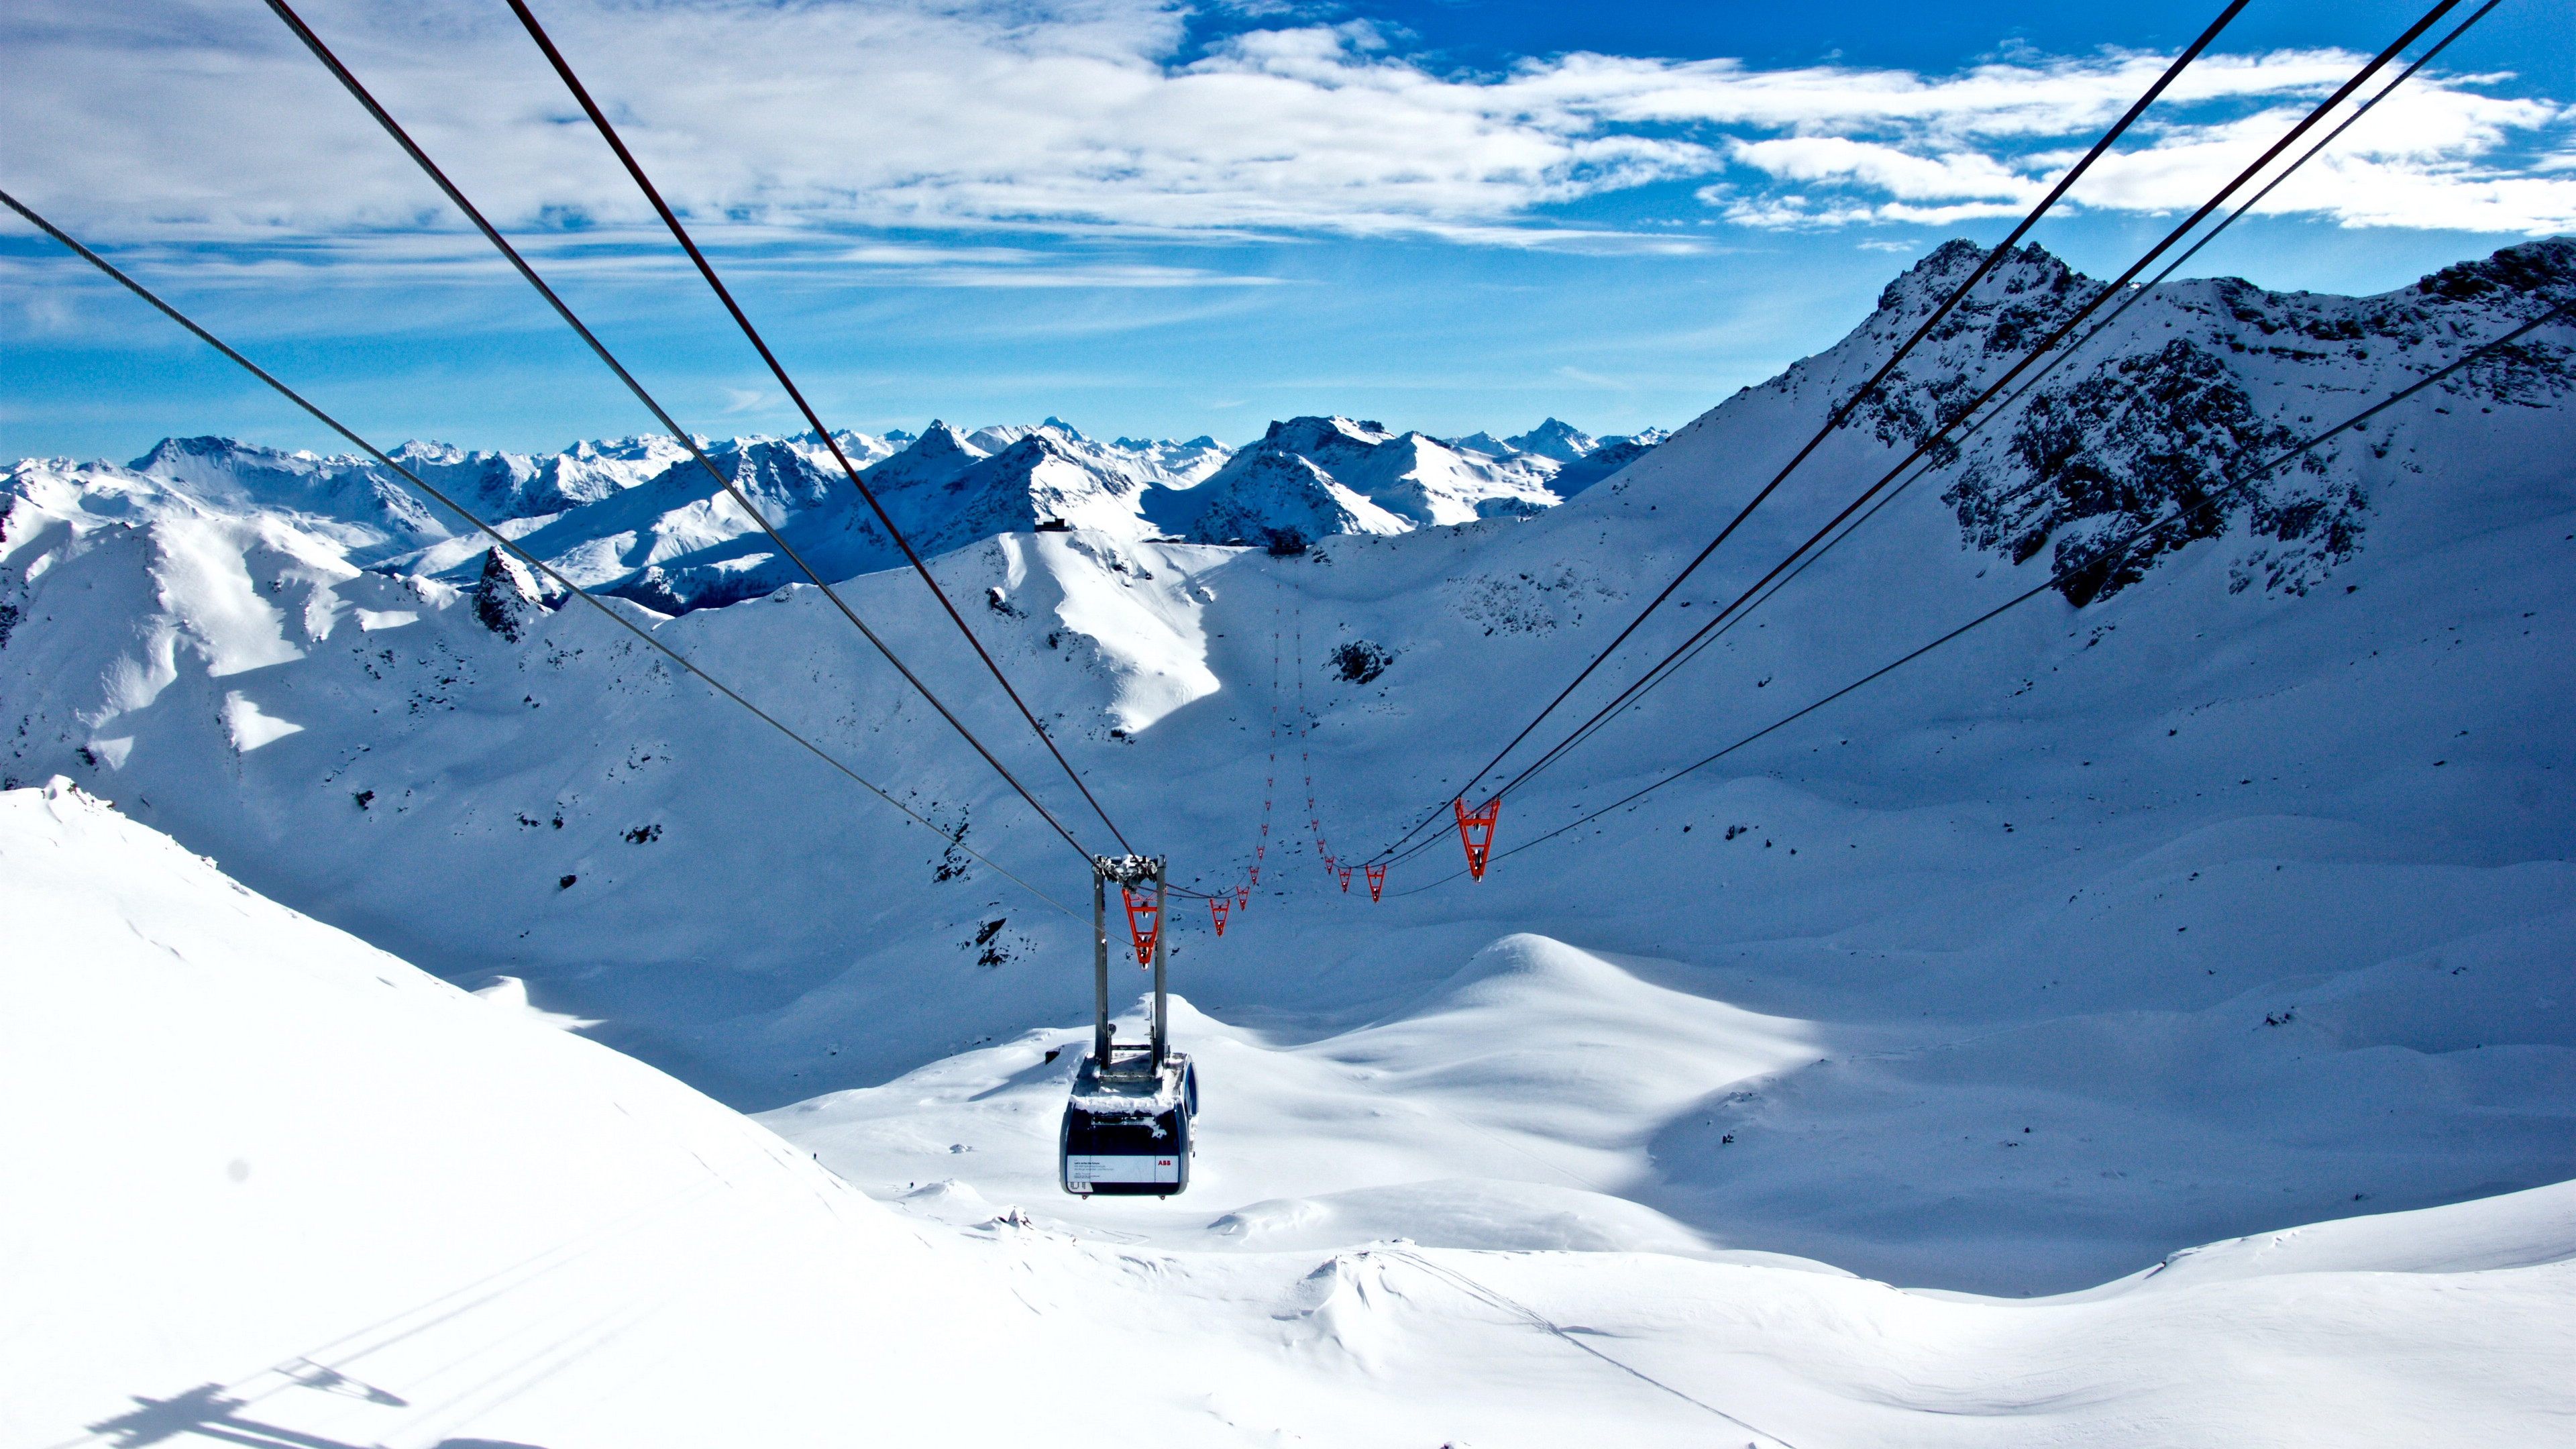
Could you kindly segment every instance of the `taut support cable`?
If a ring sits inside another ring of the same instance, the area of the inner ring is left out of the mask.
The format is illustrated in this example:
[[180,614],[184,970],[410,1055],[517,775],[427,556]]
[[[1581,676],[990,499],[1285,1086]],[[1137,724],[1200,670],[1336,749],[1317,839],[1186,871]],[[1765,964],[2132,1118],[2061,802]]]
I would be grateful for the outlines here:
[[[1679,659],[1921,458],[1931,452],[1952,429],[1990,401],[2114,296],[2125,296],[2129,282],[2183,238],[2459,2],[2440,0],[2414,24],[2113,281],[2103,287],[1988,387],[1914,446],[1908,455],[1652,667],[1552,749],[1494,793],[1499,799],[1566,751]],[[1854,399],[1864,398],[1876,383],[1875,378]],[[1987,260],[2003,254],[1999,246]]]
[[6,192],[0,190],[0,203],[5,205],[332,430],[405,479],[424,494],[494,540],[497,545],[586,603],[722,695],[913,821],[983,863],[1054,908],[1078,919],[1078,914],[917,813],[810,740],[755,705],[629,619],[424,480],[119,269]]
[[437,165],[284,0],[266,0],[275,13],[581,339],[832,604],[1043,820],[1088,860],[1089,852],[909,667],[779,532],[732,478],[709,458],[692,435],[675,421]]
[[511,8],[727,310],[890,537],[1055,760],[1122,847],[1132,852],[1132,847],[1010,682],[811,406],[582,83],[523,0],[507,0]]
[[[1457,794],[1464,797],[1625,642],[1850,415],[1858,408],[1928,334],[1961,303],[2074,184],[2163,93],[2245,7],[2249,0],[2231,0],[2223,11],[2066,173],[1981,264],[1928,316],[1865,384],[1852,395],[1775,475],[1665,587],[1598,654],[1489,761],[1458,787]],[[1436,807],[1379,857],[1390,855],[1437,817]]]
[[[2063,587],[2065,575],[2056,574],[1932,641],[1740,739],[1629,794],[1500,854],[1515,855],[1606,815],[1731,754],[1938,649],[2046,592]],[[2203,502],[2213,502],[2254,482],[2339,435],[2357,429],[2369,419],[2435,385],[2473,363],[2575,310],[2576,301],[2562,302],[2394,394],[2273,457],[2210,494]],[[2158,532],[2188,519],[2191,509],[2179,507],[2174,515],[2142,525],[2101,557],[2116,559]],[[1420,893],[1469,873],[1463,869],[1402,894]]]

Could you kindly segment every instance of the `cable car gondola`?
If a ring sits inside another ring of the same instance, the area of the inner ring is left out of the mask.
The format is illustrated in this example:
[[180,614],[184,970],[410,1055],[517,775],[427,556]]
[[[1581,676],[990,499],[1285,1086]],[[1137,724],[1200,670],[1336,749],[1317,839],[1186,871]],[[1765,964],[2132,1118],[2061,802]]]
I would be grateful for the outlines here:
[[[1174,1195],[1187,1189],[1193,1152],[1191,1121],[1198,1109],[1198,1083],[1188,1055],[1169,1049],[1161,906],[1165,897],[1165,861],[1130,856],[1095,860],[1095,1032],[1092,1050],[1076,1071],[1059,1135],[1059,1178],[1062,1189],[1072,1195]],[[1147,1043],[1118,1044],[1109,1015],[1105,892],[1112,879],[1125,891],[1151,881],[1155,892],[1149,956],[1153,977],[1151,1031]]]

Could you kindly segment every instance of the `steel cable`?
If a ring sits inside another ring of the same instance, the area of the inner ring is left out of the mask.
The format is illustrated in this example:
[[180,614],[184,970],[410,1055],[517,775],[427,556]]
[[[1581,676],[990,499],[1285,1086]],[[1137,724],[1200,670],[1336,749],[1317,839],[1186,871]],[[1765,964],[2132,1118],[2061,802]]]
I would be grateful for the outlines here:
[[[1666,586],[1603,649],[1486,764],[1467,778],[1456,794],[1462,799],[1637,630],[1835,430],[1970,292],[2164,92],[2242,10],[2248,0],[2232,0],[2223,11],[2066,173],[1979,266],[1940,304],[1857,392],[1830,415],[1826,423]],[[1388,857],[1439,816],[1435,807],[1393,844],[1369,859]]]
[[961,836],[941,829],[810,740],[754,704],[628,618],[499,531],[175,308],[149,289],[6,192],[0,190],[0,202],[280,394],[290,402],[385,466],[513,555],[766,724],[911,820],[1070,917],[1086,919],[966,844]]
[[[1728,755],[1926,655],[2019,606],[2064,584],[2065,575],[2056,574],[1932,641],[1703,758],[1670,773],[1620,799],[1501,853],[1496,858],[1517,854],[1615,811]],[[2368,408],[2320,432],[2241,475],[2210,495],[2211,502],[2252,483],[2344,432],[2358,430],[2367,420],[2439,383],[2482,358],[2575,310],[2576,300],[2562,302]],[[2189,519],[2193,509],[2180,507],[2173,515],[2143,525],[2105,552],[2105,557],[2122,557],[2154,533]],[[1397,894],[1420,893],[1469,873],[1463,868],[1434,881]]]
[[898,672],[1052,829],[1088,861],[1091,855],[1068,830],[785,539],[731,477],[700,448],[694,436],[676,422],[469,199],[284,0],[266,0],[271,9],[579,337],[784,554]]
[[[2316,144],[2143,285],[2126,293],[2120,305],[1960,434],[1955,445],[1964,446],[2118,321],[2121,316],[2250,210],[2503,1],[2489,0]],[[1796,568],[1711,633],[1705,631],[1658,664],[1630,690],[1512,783],[1518,785],[1542,772],[1569,750],[1591,737],[1697,657],[1921,479],[1942,464],[1925,457],[1908,476],[1833,538],[1802,559]]]
[[1127,853],[1135,851],[1010,682],[816,413],[583,84],[523,0],[508,0],[510,7],[751,344],[922,581],[1079,792]]

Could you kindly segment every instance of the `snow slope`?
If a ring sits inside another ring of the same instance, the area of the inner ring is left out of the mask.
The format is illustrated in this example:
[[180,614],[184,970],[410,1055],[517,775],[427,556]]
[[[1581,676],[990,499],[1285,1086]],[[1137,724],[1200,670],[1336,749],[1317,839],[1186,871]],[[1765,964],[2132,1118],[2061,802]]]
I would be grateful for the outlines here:
[[877,1409],[887,1425],[995,1433],[1031,1406],[968,1389],[978,1353],[1009,1344],[1027,1317],[989,1275],[852,1191],[770,1134],[643,1064],[476,998],[227,880],[212,864],[60,784],[0,795],[0,911],[10,935],[0,1061],[12,1107],[0,1269],[0,1439],[10,1443],[710,1443],[734,1424],[825,1432],[839,1417],[797,1385],[846,1378],[853,1361],[908,1394]]
[[[1959,252],[1928,258],[1844,344],[1722,404],[1617,475],[1538,515],[1331,537],[1295,558],[1078,531],[1002,534],[933,564],[1129,836],[1213,889],[1267,855],[1260,896],[1215,940],[1202,914],[1177,919],[1175,969],[1210,1082],[1198,1187],[1174,1213],[1056,1203],[1070,1232],[1227,1247],[1392,1234],[1480,1249],[1586,1244],[1794,1255],[1910,1287],[2018,1296],[2087,1289],[2198,1243],[2526,1191],[2576,1176],[2576,1066],[2563,968],[2576,933],[2567,788],[2576,512],[2566,327],[2542,332],[2511,366],[2454,380],[2081,605],[2053,594],[1630,808],[1458,880],[1454,836],[1398,863],[1383,905],[1328,880],[1303,837],[1315,817],[1346,860],[1398,838],[1608,638],[1873,368]],[[881,1198],[951,1177],[995,1203],[1046,1173],[1050,1045],[1088,1014],[1086,929],[847,788],[573,611],[497,635],[456,589],[361,571],[329,524],[137,490],[106,471],[21,467],[0,559],[16,624],[0,655],[12,774],[75,776],[267,892],[471,988],[515,976],[531,1002],[769,1122]],[[2377,299],[2293,298],[2207,281],[2158,290],[2098,347],[1503,810],[1506,851],[1744,736],[2019,592],[2057,551],[2179,496],[2229,447],[2334,417],[2509,325],[2567,282],[2544,246]],[[1082,872],[806,587],[648,623],[1061,901],[1080,901]],[[2014,261],[1867,425],[1834,437],[1575,704],[1577,719],[1900,456],[1928,389],[1997,365],[1995,337],[2092,284],[2033,254]],[[1087,837],[1098,832],[905,574],[871,573],[846,593]],[[1367,642],[1393,661],[1365,682],[1325,666],[1328,649]]]
[[[0,1185],[0,1440],[30,1445],[231,1443],[390,1449],[937,1442],[1540,1446],[1615,1436],[1639,1444],[2537,1443],[2576,1415],[2566,1378],[2576,1187],[2208,1244],[2081,1295],[2017,1302],[1897,1290],[1797,1260],[1583,1232],[1575,1193],[1523,1190],[1508,1208],[1559,1207],[1551,1250],[1445,1248],[1386,1230],[1418,1220],[1470,1237],[1495,1191],[1436,1182],[1289,1223],[1274,1206],[1227,1214],[1196,1243],[1164,1247],[1066,1233],[1051,1195],[1024,1212],[943,1183],[879,1207],[758,1128],[668,1078],[532,1018],[506,989],[479,1000],[235,884],[209,863],[63,783],[0,794],[0,910],[14,945],[0,978],[13,1171]],[[1562,949],[1521,941],[1489,953],[1382,1050],[1406,1060],[1539,1000],[1592,1013],[1582,1032],[1660,1010],[1666,1040],[1717,1030],[1755,1061],[1778,1043],[1771,1024],[1636,987]],[[1364,1094],[1310,1073],[1305,1111]]]

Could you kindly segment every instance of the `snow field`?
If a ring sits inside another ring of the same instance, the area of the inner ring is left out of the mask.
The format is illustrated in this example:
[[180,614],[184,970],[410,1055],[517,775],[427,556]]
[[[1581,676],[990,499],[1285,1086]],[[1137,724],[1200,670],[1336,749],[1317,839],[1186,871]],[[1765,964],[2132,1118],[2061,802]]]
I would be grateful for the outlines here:
[[[1641,1444],[2537,1443],[2576,1411],[2559,1366],[2576,1342],[2563,1307],[2576,1261],[2576,1187],[2560,1186],[2423,1212],[2353,1219],[2208,1246],[2089,1292],[2025,1303],[1900,1291],[1797,1260],[1708,1250],[1674,1227],[1622,1226],[1576,1191],[1432,1183],[1324,1200],[1336,1220],[1282,1224],[1275,1206],[1214,1223],[1196,1252],[1095,1223],[1079,1238],[950,1184],[911,1196],[912,1226],[678,1082],[532,1020],[507,988],[481,1001],[243,889],[200,860],[61,784],[0,795],[0,901],[21,967],[4,974],[12,1132],[0,1436],[13,1445],[218,1442],[335,1445],[861,1443],[899,1432],[966,1444],[1114,1442],[1551,1445],[1604,1432]],[[1459,1016],[1590,1003],[1589,1031],[1656,1001],[1607,965],[1525,937],[1492,949],[1418,1013],[1419,1053]],[[1457,1232],[1483,1215],[1506,1238],[1554,1227],[1566,1251],[1469,1251],[1401,1240],[1337,1251],[1290,1240],[1369,1229],[1371,1215]],[[1782,1046],[1775,1024],[1694,1009],[1754,1053]]]
[[[204,862],[65,785],[0,795],[0,913],[10,940],[0,1060],[11,1102],[0,1325],[0,1440],[14,1445],[209,1441],[258,1423],[325,1441],[427,1443],[464,1431],[553,1443],[712,1442],[732,1393],[785,1395],[788,1423],[815,1410],[793,1385],[864,1356],[935,1396],[964,1390],[975,1344],[1005,1343],[1019,1323],[1001,1289],[755,1126],[656,1071],[566,1033],[523,1022],[337,931],[253,895]],[[628,1408],[659,1374],[699,1389]],[[687,1410],[686,1424],[655,1424],[668,1406]]]

